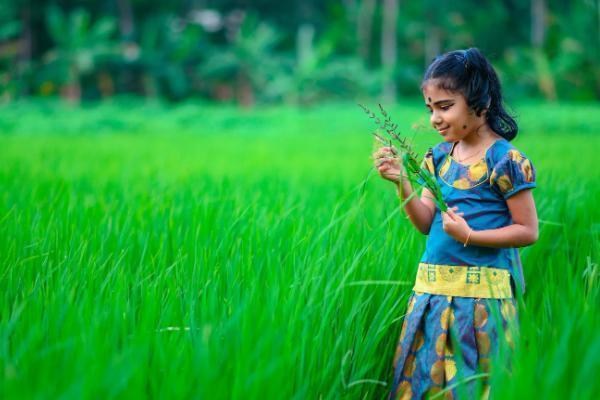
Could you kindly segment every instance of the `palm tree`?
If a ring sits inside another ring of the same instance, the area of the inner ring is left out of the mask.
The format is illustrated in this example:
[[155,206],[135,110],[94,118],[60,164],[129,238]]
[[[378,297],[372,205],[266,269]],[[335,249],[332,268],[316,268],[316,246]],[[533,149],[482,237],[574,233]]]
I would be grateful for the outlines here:
[[99,63],[111,56],[116,54],[116,44],[112,38],[116,30],[116,24],[114,18],[104,17],[92,23],[89,11],[78,9],[68,14],[63,13],[59,8],[52,6],[49,10],[47,18],[49,32],[55,44],[54,48],[47,52],[44,58],[45,63],[55,75],[61,86],[61,92],[63,96],[72,101],[78,102],[81,98],[81,80],[84,75],[94,72],[97,68]]
[[271,26],[261,22],[254,16],[246,16],[242,24],[234,35],[229,45],[214,52],[200,68],[200,74],[206,77],[226,80],[230,78],[234,83],[235,93],[238,103],[244,106],[250,106],[254,104],[257,90],[261,90],[267,86],[269,80],[273,78],[278,67],[277,62],[274,58],[274,49],[281,39],[279,33]]

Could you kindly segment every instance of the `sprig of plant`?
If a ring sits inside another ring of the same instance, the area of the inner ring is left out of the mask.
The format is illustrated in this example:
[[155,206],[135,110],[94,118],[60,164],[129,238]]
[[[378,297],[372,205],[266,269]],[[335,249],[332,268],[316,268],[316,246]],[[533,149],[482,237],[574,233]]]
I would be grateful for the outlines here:
[[[447,207],[442,195],[441,188],[435,177],[428,169],[420,167],[420,163],[416,153],[407,139],[401,135],[398,129],[398,125],[392,121],[391,117],[381,104],[378,105],[382,118],[378,116],[368,108],[362,104],[358,104],[369,117],[376,125],[378,129],[372,133],[376,140],[385,146],[391,147],[401,157],[394,157],[402,161],[408,179],[413,187],[426,187],[434,196],[433,200],[437,206],[442,211],[446,211]],[[416,190],[410,197],[403,201],[407,202],[416,194]],[[384,132],[387,137],[382,136],[378,131],[379,129]]]
[[[361,104],[359,105],[363,110],[374,122],[378,127],[388,135],[390,144],[393,139],[397,146],[401,148],[404,153],[408,153],[412,158],[417,159],[417,154],[413,150],[407,139],[401,136],[398,130],[398,124],[393,122],[390,116],[381,104],[378,105],[383,119],[380,118],[373,112],[365,106]],[[383,139],[377,132],[373,132],[377,139]]]

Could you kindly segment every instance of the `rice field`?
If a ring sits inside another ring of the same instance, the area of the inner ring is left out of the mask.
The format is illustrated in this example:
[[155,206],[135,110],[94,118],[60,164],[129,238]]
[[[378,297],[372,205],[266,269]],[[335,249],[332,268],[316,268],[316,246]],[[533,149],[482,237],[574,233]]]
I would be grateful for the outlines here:
[[[331,104],[308,109],[277,107],[247,110],[196,103],[175,106],[124,100],[74,109],[54,102],[19,103],[0,107],[0,399],[46,398],[377,399],[385,397],[391,383],[394,349],[425,240],[399,211],[393,187],[371,172],[372,124],[355,104]],[[541,222],[539,242],[522,250],[528,292],[519,302],[520,334],[509,371],[498,363],[492,374],[493,398],[592,399],[599,395],[600,341],[598,272],[600,223],[600,186],[597,153],[600,148],[600,104],[559,104],[515,103],[521,131],[514,144],[533,160],[539,180],[534,193]],[[427,125],[427,114],[417,99],[388,109],[406,133],[415,130],[414,143],[421,152],[439,140]]]

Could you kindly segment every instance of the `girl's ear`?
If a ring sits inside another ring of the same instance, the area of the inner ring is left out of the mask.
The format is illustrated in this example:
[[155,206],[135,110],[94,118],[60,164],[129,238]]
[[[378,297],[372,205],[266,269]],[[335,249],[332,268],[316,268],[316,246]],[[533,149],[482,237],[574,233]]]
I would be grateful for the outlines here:
[[486,107],[482,109],[482,110],[477,113],[477,116],[486,116],[487,112],[488,113],[491,103],[491,98],[490,98],[487,103]]
[[483,111],[483,115],[486,115],[488,112],[491,105],[491,96],[486,105],[486,106]]

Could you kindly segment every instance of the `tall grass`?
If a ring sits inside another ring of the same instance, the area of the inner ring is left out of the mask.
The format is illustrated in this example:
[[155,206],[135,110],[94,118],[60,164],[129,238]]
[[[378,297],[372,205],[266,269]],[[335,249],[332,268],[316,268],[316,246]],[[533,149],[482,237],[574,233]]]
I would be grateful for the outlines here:
[[[355,105],[330,105],[310,110],[275,108],[248,112],[188,103],[177,107],[118,103],[73,110],[54,103],[26,103],[0,108],[0,384],[1,398],[124,398],[161,397],[244,398],[382,398],[389,389],[393,353],[424,240],[399,211],[392,187],[370,173],[371,125]],[[594,398],[600,389],[596,379],[600,357],[598,272],[600,219],[600,185],[597,179],[600,115],[598,105],[562,105],[520,104],[516,108],[521,116],[522,135],[514,143],[535,162],[539,186],[534,192],[542,225],[540,241],[522,251],[528,290],[519,307],[520,337],[510,373],[496,367],[493,377],[495,398]],[[396,121],[426,125],[426,116],[416,101],[391,111]],[[422,151],[437,141],[436,136],[421,128],[414,143]]]

